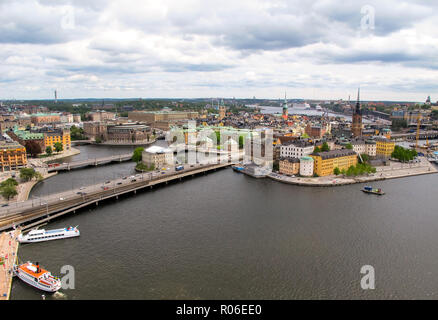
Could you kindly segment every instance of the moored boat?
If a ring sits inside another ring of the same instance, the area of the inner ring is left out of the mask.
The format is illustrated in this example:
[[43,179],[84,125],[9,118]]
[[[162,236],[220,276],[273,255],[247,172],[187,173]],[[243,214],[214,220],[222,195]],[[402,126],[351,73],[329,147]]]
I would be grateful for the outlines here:
[[27,235],[20,234],[18,237],[18,241],[21,243],[26,243],[39,242],[60,239],[74,237],[81,235],[78,229],[76,225],[76,227],[71,227],[67,228],[50,230],[41,229],[37,229],[31,230]]
[[374,188],[370,186],[365,186],[362,190],[363,192],[368,193],[379,195],[383,195],[385,194],[381,188]]
[[235,165],[231,167],[233,168],[232,169],[237,172],[242,172],[244,169],[245,168],[241,166],[237,166]]
[[54,292],[58,291],[61,287],[61,282],[59,278],[53,276],[50,272],[46,270],[41,268],[38,263],[34,264],[30,262],[19,265],[15,265],[13,269],[15,275],[23,281],[32,286],[44,291],[49,292]]

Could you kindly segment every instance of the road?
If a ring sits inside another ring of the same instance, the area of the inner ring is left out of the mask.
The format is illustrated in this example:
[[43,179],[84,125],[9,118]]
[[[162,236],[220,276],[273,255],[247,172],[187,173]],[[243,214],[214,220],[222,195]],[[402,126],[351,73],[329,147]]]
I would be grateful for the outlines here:
[[[184,165],[184,169],[177,172],[174,167],[161,168],[161,170],[133,175],[106,181],[102,183],[94,184],[63,192],[53,194],[43,197],[33,197],[28,200],[11,204],[8,206],[0,207],[0,227],[10,226],[13,223],[40,217],[71,208],[76,208],[106,199],[114,196],[146,187],[149,183],[154,184],[173,179],[178,178],[180,174],[185,175],[195,174],[204,171],[199,169],[211,170],[216,167],[214,164],[202,164]],[[225,162],[221,164],[229,165],[229,163]]]

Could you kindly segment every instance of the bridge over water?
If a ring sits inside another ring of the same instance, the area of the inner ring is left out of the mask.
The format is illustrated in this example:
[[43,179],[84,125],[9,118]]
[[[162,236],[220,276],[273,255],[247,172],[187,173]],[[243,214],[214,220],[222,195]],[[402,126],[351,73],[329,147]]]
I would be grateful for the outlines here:
[[95,166],[107,164],[113,162],[122,162],[131,160],[132,156],[132,152],[128,154],[123,154],[108,156],[97,158],[91,158],[89,159],[76,161],[68,163],[58,164],[51,164],[48,168],[48,172],[60,171],[77,169],[89,166]]
[[148,188],[152,188],[157,185],[166,184],[173,181],[179,181],[185,178],[207,173],[213,171],[229,166],[233,163],[227,162],[215,164],[198,164],[190,166],[186,165],[185,169],[181,171],[168,170],[166,173],[160,172],[154,172],[139,174],[135,176],[121,178],[94,185],[89,186],[62,193],[52,194],[48,196],[24,201],[12,204],[8,207],[0,208],[0,231],[10,229],[13,225],[26,224],[26,228],[32,227],[44,222],[91,205],[97,205],[102,201],[113,198],[117,198],[122,195],[136,192]]

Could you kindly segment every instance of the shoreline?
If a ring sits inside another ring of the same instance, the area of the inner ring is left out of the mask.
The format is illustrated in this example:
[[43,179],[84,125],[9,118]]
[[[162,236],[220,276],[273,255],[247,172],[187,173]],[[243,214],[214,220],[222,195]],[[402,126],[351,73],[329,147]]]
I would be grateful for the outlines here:
[[58,173],[57,172],[53,172],[45,174],[41,180],[34,180],[26,182],[18,186],[20,187],[21,186],[20,190],[16,190],[18,191],[17,199],[13,200],[18,202],[28,200],[29,196],[30,193],[34,186],[38,184],[38,183],[51,177],[56,175]]
[[[323,177],[288,177],[284,175],[273,173],[263,176],[255,176],[244,171],[242,173],[255,178],[268,178],[278,182],[294,185],[310,187],[332,187],[363,183],[409,177],[430,174],[438,173],[438,170],[431,163],[427,162],[427,166],[426,164],[414,167],[404,167],[401,164],[400,169],[388,167],[378,168],[378,171],[374,175],[366,176],[350,177],[352,178],[331,175]],[[397,166],[399,164],[393,164],[393,166]]]
[[46,163],[55,160],[61,159],[79,154],[80,154],[80,150],[72,147],[69,149],[71,150],[65,151],[63,153],[55,155],[49,157],[41,158],[37,158],[35,159],[42,161],[40,162]]

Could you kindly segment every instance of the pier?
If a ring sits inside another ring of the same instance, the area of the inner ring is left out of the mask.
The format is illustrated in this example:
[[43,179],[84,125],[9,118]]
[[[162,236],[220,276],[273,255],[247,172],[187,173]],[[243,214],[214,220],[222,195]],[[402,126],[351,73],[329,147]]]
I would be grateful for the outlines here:
[[17,229],[9,232],[4,232],[0,234],[0,300],[9,300],[11,288],[13,274],[12,269],[17,257],[17,253],[19,242],[16,240],[21,231]]
[[5,230],[10,229],[13,225],[26,224],[26,228],[32,227],[60,216],[80,209],[92,205],[96,205],[105,200],[113,198],[117,199],[122,195],[132,193],[159,185],[167,184],[173,181],[180,181],[185,178],[207,173],[213,171],[230,166],[233,163],[227,162],[215,164],[206,164],[186,165],[185,169],[181,171],[168,170],[165,172],[151,172],[139,174],[135,176],[121,178],[85,187],[62,193],[52,194],[46,197],[15,203],[9,207],[0,209],[0,230]]

